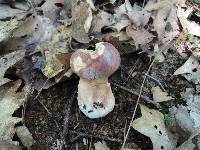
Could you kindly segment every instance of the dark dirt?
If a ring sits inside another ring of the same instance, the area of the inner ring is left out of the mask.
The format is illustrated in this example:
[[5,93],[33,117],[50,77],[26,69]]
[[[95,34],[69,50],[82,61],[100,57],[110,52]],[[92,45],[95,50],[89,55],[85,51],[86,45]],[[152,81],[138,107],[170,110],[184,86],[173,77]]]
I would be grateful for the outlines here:
[[[51,88],[42,92],[38,99],[34,101],[30,101],[26,111],[25,121],[26,125],[32,134],[35,140],[35,143],[32,149],[57,149],[62,145],[64,150],[65,149],[75,150],[77,147],[81,150],[93,148],[93,143],[100,141],[106,141],[107,145],[113,150],[119,150],[123,142],[125,125],[127,127],[131,119],[137,98],[138,97],[111,84],[113,92],[116,98],[116,102],[115,109],[105,117],[100,119],[90,119],[86,117],[79,111],[76,98],[77,94],[78,77],[74,75],[66,81],[58,84]],[[143,79],[142,72],[146,72],[150,63],[149,58],[144,54],[139,54],[134,53],[122,56],[122,62],[119,70],[110,78],[110,82],[116,83],[130,89],[135,89],[138,93]],[[159,64],[155,64],[152,71],[152,75],[160,81],[168,91],[173,91],[172,96],[176,96],[179,91],[183,91],[184,85],[187,84],[185,80],[180,78],[170,76],[176,68],[172,68],[174,62],[170,61],[166,58],[166,62]],[[143,150],[152,150],[151,139],[143,135],[133,129],[131,129],[127,143],[128,148],[137,148],[137,146]],[[150,97],[151,100],[150,87],[157,84],[149,78],[144,89],[143,95]],[[168,104],[163,103],[161,111],[167,113],[169,107],[176,99]],[[179,58],[176,53],[174,58],[177,63],[177,67],[180,65]],[[142,100],[140,102],[152,108],[156,108],[151,104],[147,103]],[[51,114],[48,114],[42,105],[38,101],[42,102],[47,108]],[[138,72],[133,78],[130,74],[134,67],[135,68],[133,72]],[[136,115],[136,119],[141,116],[139,108]],[[163,66],[167,67],[163,69],[169,74],[164,74],[161,72]],[[66,143],[62,144],[63,140]]]

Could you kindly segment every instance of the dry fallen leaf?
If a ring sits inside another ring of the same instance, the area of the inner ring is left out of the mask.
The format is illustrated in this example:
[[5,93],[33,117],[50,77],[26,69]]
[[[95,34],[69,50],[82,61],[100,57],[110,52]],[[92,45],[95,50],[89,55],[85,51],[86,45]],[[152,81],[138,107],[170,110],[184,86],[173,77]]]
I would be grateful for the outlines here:
[[189,139],[186,141],[181,145],[174,150],[195,150],[193,149],[197,146],[192,142],[192,139]]
[[36,5],[42,4],[43,0],[29,0],[34,4],[32,5],[38,6]]
[[146,30],[144,28],[135,30],[136,29],[134,29],[130,26],[129,25],[126,29],[126,31],[127,35],[133,39],[136,47],[137,49],[139,45],[143,45],[148,43],[152,41],[154,37],[154,35],[153,35]]
[[116,30],[117,30],[118,33],[123,29],[129,25],[131,23],[129,19],[126,15],[120,15],[114,14],[114,19],[115,21],[112,26],[109,27],[111,27]]
[[92,33],[98,32],[101,33],[101,29],[104,27],[111,26],[114,22],[114,16],[102,10],[100,10],[98,14],[97,12],[97,14],[93,16],[92,27],[91,26]]
[[20,140],[24,146],[28,147],[32,146],[34,142],[33,138],[31,134],[26,126],[18,126],[20,127],[16,127],[16,133]]
[[195,83],[196,84],[198,84],[200,81],[200,75],[199,77],[200,71],[200,65],[198,61],[194,56],[190,56],[190,58],[179,68],[174,72],[174,75],[178,75],[181,74],[189,81],[191,81]]
[[20,60],[24,58],[25,56],[25,50],[17,50],[19,51],[15,51],[11,53],[7,54],[4,56],[0,57],[0,86],[10,81],[9,79],[5,78],[4,77],[5,73],[7,70],[7,69],[11,67],[15,64]]
[[179,19],[184,31],[189,33],[190,34],[195,35],[200,37],[200,28],[199,24],[198,24],[194,22],[192,22],[187,19],[188,17],[192,12],[193,11],[192,8],[188,8],[185,10],[184,8],[178,7],[177,11],[177,15]]
[[200,100],[199,102],[200,96],[198,95],[192,95],[191,93],[191,95],[187,97],[187,105],[188,105],[187,107],[189,111],[191,119],[194,121],[194,127],[198,129],[199,133],[200,131],[200,116],[199,111],[200,113]]
[[174,9],[174,7],[173,7],[176,2],[175,0],[160,0],[162,1],[158,1],[155,3],[147,5],[146,6],[143,10],[150,11],[156,10],[157,12],[156,16],[153,22],[153,25],[158,35],[158,39],[161,40],[163,39],[161,38],[163,38],[166,25],[166,23],[165,19],[167,19],[172,9]]
[[66,46],[69,43],[71,30],[67,27],[63,25],[56,27],[50,25],[48,29],[44,32],[46,33],[39,45],[37,45],[37,49],[42,52],[45,56],[46,60],[46,64],[42,71],[46,77],[51,78],[55,76],[64,70],[68,69],[69,68],[69,64],[68,49]]
[[17,80],[19,81],[11,82],[10,82],[0,87],[0,140],[4,140],[8,141],[12,143],[12,139],[14,135],[16,130],[14,125],[22,121],[22,118],[12,116],[15,111],[22,106],[30,92],[30,88],[29,86],[25,86],[20,92],[17,92],[17,91],[21,84],[21,81]]
[[93,17],[92,14],[92,10],[89,6],[88,9],[88,15],[84,24],[84,28],[86,33],[88,33],[91,27]]
[[105,141],[100,142],[100,141],[96,143],[94,143],[95,150],[109,150],[111,149],[107,146]]
[[65,67],[63,66],[68,66],[67,70],[69,67],[69,57],[68,60],[64,59],[66,60],[65,64],[61,64],[63,63],[57,58],[59,58],[58,55],[60,56],[61,55],[67,55],[68,51],[67,49],[54,49],[54,52],[53,50],[51,51],[47,51],[45,52],[46,60],[46,64],[44,69],[42,69],[43,74],[49,78],[51,78],[55,76],[64,70],[65,70]]
[[13,30],[17,28],[19,23],[18,22],[16,19],[12,19],[9,21],[0,21],[0,42],[1,42],[8,39],[9,38],[13,31]]
[[143,116],[133,121],[132,127],[139,132],[149,137],[150,137],[151,140],[153,144],[153,150],[163,150],[161,149],[171,150],[175,149],[176,145],[176,141],[172,135],[167,130],[165,127],[164,120],[164,116],[160,112],[156,110],[150,109],[143,105],[140,105],[141,112]]
[[26,12],[22,10],[18,9],[11,8],[9,5],[0,4],[0,18],[1,20],[4,19],[17,17],[19,19],[23,18],[26,14]]
[[126,14],[127,16],[128,12],[130,12],[134,11],[134,9],[131,4],[129,0],[125,0],[125,2],[121,5],[118,7],[117,6],[114,10],[116,15],[117,14]]
[[63,9],[66,4],[65,5],[65,0],[46,0],[46,1],[41,7],[45,17],[49,18],[50,20],[54,20],[59,19],[60,13],[62,9]]
[[194,127],[194,123],[190,116],[189,112],[188,112],[187,108],[181,105],[182,106],[179,106],[175,115],[176,122],[179,127],[186,132],[189,137],[192,133],[194,133],[195,129]]
[[0,149],[3,150],[20,150],[22,149],[18,146],[10,143],[6,141],[0,141]]
[[153,96],[153,100],[157,102],[162,102],[171,100],[172,98],[170,95],[169,97],[167,92],[163,92],[160,88],[159,86],[155,86],[157,87],[152,87],[151,92],[152,90]]
[[86,1],[89,5],[92,10],[94,11],[98,10],[95,8],[94,1],[92,0],[86,0]]
[[151,15],[151,13],[150,13],[145,10],[141,11],[136,11],[128,12],[128,15],[131,21],[133,22],[135,26],[140,27],[138,26],[143,26],[144,27],[148,22]]
[[40,16],[31,16],[27,18],[26,19],[26,20],[22,22],[18,28],[14,30],[12,35],[15,37],[30,36],[34,37],[34,38],[37,42],[43,35],[44,37],[44,34],[47,29],[44,28],[48,27],[49,21],[48,19]]
[[174,75],[182,74],[187,73],[193,73],[193,70],[199,66],[199,62],[198,61],[195,57],[191,56],[190,57],[180,68],[179,68],[175,71]]
[[77,41],[81,43],[89,43],[90,41],[90,40],[87,33],[86,32],[84,28],[84,26],[86,19],[89,15],[88,8],[88,4],[86,2],[80,1],[80,3],[77,2],[77,0],[74,0],[72,3],[72,15],[73,19],[72,24],[72,37]]

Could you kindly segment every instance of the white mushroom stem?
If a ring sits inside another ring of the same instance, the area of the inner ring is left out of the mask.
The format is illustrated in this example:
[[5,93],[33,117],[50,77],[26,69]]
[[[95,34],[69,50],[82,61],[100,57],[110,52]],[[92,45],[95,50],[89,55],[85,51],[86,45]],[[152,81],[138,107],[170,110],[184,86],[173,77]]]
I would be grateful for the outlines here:
[[106,115],[113,110],[115,103],[115,99],[110,86],[110,83],[108,83],[108,79],[99,79],[89,80],[81,78],[80,77],[78,88],[78,104],[80,109],[87,117],[92,118],[98,118],[102,117]]

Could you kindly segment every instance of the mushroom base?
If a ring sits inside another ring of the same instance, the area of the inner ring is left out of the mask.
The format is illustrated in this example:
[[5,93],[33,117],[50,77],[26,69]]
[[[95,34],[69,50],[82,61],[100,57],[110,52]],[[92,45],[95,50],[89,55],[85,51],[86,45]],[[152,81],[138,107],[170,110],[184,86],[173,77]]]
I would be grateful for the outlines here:
[[98,118],[102,117],[106,115],[114,109],[115,101],[114,95],[113,94],[109,82],[108,84],[108,79],[101,79],[89,80],[80,78],[79,84],[78,87],[78,104],[80,109],[87,117],[92,118]]

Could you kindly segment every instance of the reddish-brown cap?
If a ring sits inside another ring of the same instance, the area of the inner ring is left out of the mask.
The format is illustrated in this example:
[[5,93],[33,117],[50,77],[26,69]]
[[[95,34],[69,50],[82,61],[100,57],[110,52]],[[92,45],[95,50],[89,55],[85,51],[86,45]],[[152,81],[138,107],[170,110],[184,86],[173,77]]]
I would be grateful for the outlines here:
[[121,61],[119,52],[118,51],[112,44],[105,42],[99,42],[101,43],[97,43],[96,46],[95,51],[90,50],[86,50],[80,49],[73,53],[70,60],[70,65],[72,69],[79,77],[92,80],[92,79],[105,78],[109,77],[112,74],[117,70],[119,66]]

